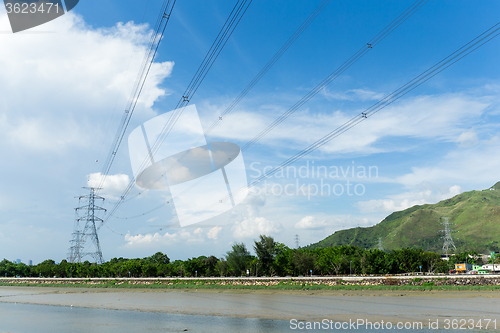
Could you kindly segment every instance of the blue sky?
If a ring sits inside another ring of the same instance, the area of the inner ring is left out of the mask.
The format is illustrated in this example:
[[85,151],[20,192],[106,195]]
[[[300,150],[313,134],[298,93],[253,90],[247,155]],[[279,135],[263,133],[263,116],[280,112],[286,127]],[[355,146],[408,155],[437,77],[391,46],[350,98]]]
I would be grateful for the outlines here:
[[[294,165],[296,170],[321,166],[338,171],[338,177],[273,177],[259,187],[253,188],[244,203],[202,225],[185,228],[167,227],[176,217],[171,205],[137,218],[112,219],[99,231],[104,257],[143,257],[158,251],[183,259],[204,254],[222,256],[235,241],[251,245],[261,232],[293,247],[295,234],[299,234],[301,246],[316,242],[342,228],[375,225],[390,213],[416,204],[433,203],[464,191],[487,188],[497,182],[500,163],[498,128],[500,124],[498,55],[500,43],[496,38],[409,94]],[[82,0],[73,12],[25,33],[11,34],[4,8],[0,9],[0,84],[3,94],[0,104],[0,167],[5,177],[0,186],[0,258],[41,261],[49,257],[57,261],[65,258],[73,230],[75,199],[101,170],[131,90],[162,1],[102,1]],[[275,166],[376,102],[498,22],[498,1],[430,1],[347,71],[256,144],[243,153],[249,182],[264,168]],[[408,7],[413,1],[332,1],[249,94],[215,130],[209,140],[234,142],[242,146],[312,89]],[[196,105],[203,127],[210,126],[321,1],[254,1],[190,103]],[[180,1],[176,3],[157,57],[128,131],[151,119],[174,108],[230,12],[236,1]],[[118,154],[103,191],[108,210],[133,176],[126,139]],[[166,201],[164,194],[134,188],[130,196],[140,193],[116,212],[116,217],[134,217]],[[277,194],[279,188],[297,189],[297,184],[314,188],[325,183],[345,189],[342,194],[319,195],[297,191],[292,195]],[[348,171],[377,170],[369,177],[348,176]],[[347,181],[359,192],[347,194]]]

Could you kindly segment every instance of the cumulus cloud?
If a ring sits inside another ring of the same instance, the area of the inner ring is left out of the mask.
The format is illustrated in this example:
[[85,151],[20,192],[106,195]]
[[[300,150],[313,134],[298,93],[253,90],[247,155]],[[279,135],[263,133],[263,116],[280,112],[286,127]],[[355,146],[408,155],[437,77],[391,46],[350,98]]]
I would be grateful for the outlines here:
[[461,193],[461,187],[457,185],[449,187],[447,191],[439,192],[441,191],[434,191],[430,189],[418,192],[407,192],[390,196],[386,199],[363,201],[357,203],[357,206],[362,213],[367,213],[380,212],[391,213],[397,211],[401,211],[416,205],[431,204],[450,198]]
[[283,229],[281,223],[271,221],[263,217],[257,216],[255,214],[255,210],[251,206],[247,206],[248,212],[241,222],[236,222],[232,228],[234,237],[239,239],[244,238],[251,238],[259,236],[261,234],[266,234],[266,235],[278,233]]
[[318,220],[313,216],[307,216],[303,218],[297,223],[296,223],[294,227],[298,229],[319,229],[323,228],[327,226],[327,224],[325,220]]
[[179,241],[179,235],[175,233],[171,234],[167,232],[163,236],[158,233],[152,234],[148,234],[142,235],[144,234],[133,235],[127,234],[123,237],[129,246],[141,246],[155,244],[163,244],[175,242]]
[[207,235],[209,239],[213,239],[216,240],[219,233],[222,229],[222,227],[220,226],[215,226],[208,231]]
[[167,232],[163,235],[159,233],[149,234],[144,234],[130,235],[128,232],[124,237],[127,246],[136,247],[152,247],[157,245],[168,246],[177,243],[185,243],[190,244],[197,243],[201,243],[205,240],[198,235],[200,234],[195,232],[198,236],[191,235],[191,233],[184,230],[182,230],[176,233],[171,233]]
[[[124,106],[143,58],[151,32],[147,25],[137,25],[131,22],[125,24],[120,23],[110,28],[95,29],[85,24],[81,17],[71,12],[25,34],[0,34],[0,41],[2,48],[0,55],[0,85],[2,89],[2,115],[0,123],[0,140],[3,145],[10,145],[19,148],[46,152],[61,153],[72,147],[85,147],[103,141],[100,125],[108,122],[115,105]],[[153,63],[135,114],[141,117],[155,115],[151,109],[153,102],[169,93],[158,85],[172,73],[174,62]],[[0,29],[9,30],[8,16],[4,13],[0,13]],[[40,29],[57,33],[32,33]]]
[[88,186],[93,187],[99,187],[103,188],[103,193],[115,196],[116,195],[121,195],[126,188],[129,184],[130,180],[129,176],[124,174],[108,175],[104,178],[104,174],[100,173],[93,173],[87,176],[88,178],[87,182]]

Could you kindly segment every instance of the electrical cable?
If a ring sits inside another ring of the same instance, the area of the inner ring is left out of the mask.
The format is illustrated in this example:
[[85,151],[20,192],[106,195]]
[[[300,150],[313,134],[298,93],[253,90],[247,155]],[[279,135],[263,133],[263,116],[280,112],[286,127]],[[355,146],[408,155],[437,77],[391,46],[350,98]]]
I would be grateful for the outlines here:
[[[197,140],[201,143],[210,132],[220,123],[221,117],[223,117],[230,113],[234,108],[249,92],[271,68],[301,35],[324,9],[329,4],[331,0],[323,0],[303,22],[295,31],[292,35],[281,47],[261,70],[250,82],[243,90],[222,113],[219,119],[212,123],[202,136]],[[197,74],[202,66],[200,64]],[[161,175],[158,180],[165,176]],[[208,57],[208,53],[204,60]],[[190,84],[194,81],[194,77]],[[186,92],[182,95],[185,96]],[[124,202],[124,203],[130,200],[130,199]]]
[[105,180],[113,163],[124,136],[127,128],[136,106],[153,63],[173,10],[176,0],[164,0],[164,3],[155,27],[155,33],[152,34],[149,45],[149,48],[145,55],[141,69],[138,74],[131,96],[129,100],[129,104],[123,115],[114,140],[103,168],[101,180],[98,187],[101,187]]
[[[494,38],[500,35],[500,22],[499,22],[454,52],[399,88],[359,114],[355,116],[345,123],[323,137],[272,169],[254,180],[248,185],[240,188],[232,192],[233,195],[258,184],[284,168],[321,147],[335,138],[339,136],[358,124],[362,122],[393,103],[416,88],[432,78]],[[204,208],[207,210],[221,202],[229,199],[229,194],[223,198]]]
[[[237,26],[246,12],[252,1],[253,0],[238,0],[230,14],[205,57],[185,91],[182,97],[178,103],[175,111],[171,115],[151,148],[152,155],[159,149],[191,99],[203,81]],[[124,191],[119,201],[110,211],[105,221],[114,213],[123,202],[123,200],[134,186],[134,181],[132,180]],[[146,158],[138,169],[140,170],[149,162]],[[123,137],[124,132],[121,133],[120,142]],[[116,149],[110,155],[116,155]],[[107,168],[106,173],[110,170]]]
[[332,82],[353,65],[383,40],[390,34],[424,5],[429,1],[427,0],[417,0],[401,14],[360,49],[340,66],[291,107],[260,132],[252,139],[243,146],[240,150],[245,151],[280,124]]

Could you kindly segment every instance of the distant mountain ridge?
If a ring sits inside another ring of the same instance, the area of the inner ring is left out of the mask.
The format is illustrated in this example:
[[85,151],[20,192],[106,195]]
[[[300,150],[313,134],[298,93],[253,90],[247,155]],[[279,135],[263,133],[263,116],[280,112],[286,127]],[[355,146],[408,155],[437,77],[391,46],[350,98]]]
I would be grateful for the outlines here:
[[499,251],[500,247],[500,182],[498,182],[487,190],[465,192],[446,200],[441,201],[435,204],[427,204],[414,206],[405,210],[392,213],[377,225],[365,228],[358,227],[339,231],[316,243],[309,245],[308,248],[312,248],[345,245],[353,245],[365,248],[377,248],[380,236],[384,249],[388,250],[404,248],[420,248],[429,251],[441,252],[443,242],[441,238],[443,234],[438,231],[444,229],[441,217],[448,217],[450,222],[455,224],[450,227],[455,231],[452,235],[458,251],[473,250],[483,254],[492,251]]

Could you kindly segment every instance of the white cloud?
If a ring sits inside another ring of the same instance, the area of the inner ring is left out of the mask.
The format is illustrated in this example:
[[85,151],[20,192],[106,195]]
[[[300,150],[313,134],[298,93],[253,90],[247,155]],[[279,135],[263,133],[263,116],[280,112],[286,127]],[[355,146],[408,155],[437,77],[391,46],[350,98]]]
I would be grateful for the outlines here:
[[471,130],[470,131],[466,131],[460,134],[458,138],[457,137],[456,142],[458,142],[461,147],[468,147],[473,146],[479,142],[478,137],[475,131]]
[[344,92],[335,92],[329,91],[326,87],[321,91],[323,96],[330,100],[339,100],[360,101],[379,100],[386,95],[382,93],[377,93],[369,90],[363,89],[354,89],[348,90]]
[[[146,49],[151,32],[146,25],[136,25],[132,22],[124,24],[120,23],[111,28],[95,29],[89,26],[78,16],[71,12],[25,34],[0,34],[0,42],[2,49],[0,56],[0,87],[2,87],[2,105],[0,121],[0,143],[18,148],[46,152],[62,153],[73,147],[88,147],[102,143],[104,128],[109,121],[111,113],[115,106],[124,108]],[[174,62],[153,63],[135,113],[136,117],[155,115],[151,108],[154,102],[168,93],[158,85],[172,72]],[[0,15],[0,27],[10,31],[7,15],[3,11]],[[56,33],[32,33],[40,29],[44,31],[53,31]]]
[[282,230],[282,225],[278,222],[274,222],[267,219],[263,217],[255,216],[255,211],[251,206],[247,206],[248,213],[241,222],[236,222],[232,228],[233,232],[233,236],[236,238],[250,238],[259,236],[261,233],[266,235],[278,233]]
[[411,172],[396,178],[396,181],[408,188],[414,188],[422,184],[429,183],[433,184],[454,183],[471,185],[483,184],[483,186],[489,187],[499,180],[498,170],[500,169],[500,156],[498,152],[500,149],[500,137],[494,137],[487,140],[483,140],[473,147],[465,148],[461,147],[451,151],[444,155],[441,160],[429,167],[416,167],[412,168]]
[[140,246],[156,244],[169,244],[173,242],[179,242],[179,235],[175,233],[171,234],[167,232],[163,236],[158,233],[141,235],[143,234],[134,235],[126,234],[124,238],[128,246]]
[[103,193],[110,195],[121,195],[125,189],[126,189],[130,182],[129,176],[124,174],[108,175],[105,177],[104,182],[102,182],[103,174],[99,172],[100,173],[93,173],[87,176],[88,178],[87,182],[88,186],[93,187],[99,187],[99,186],[103,188]]
[[259,188],[253,187],[249,187],[249,191],[247,196],[242,203],[242,204],[246,205],[250,205],[254,207],[261,207],[265,206],[266,202],[266,197],[262,194],[262,190]]
[[326,227],[327,225],[326,221],[322,220],[318,220],[313,216],[306,216],[296,223],[294,227],[298,229],[320,229]]
[[416,205],[431,204],[450,198],[461,193],[461,188],[457,185],[449,187],[446,191],[441,192],[428,189],[424,191],[416,192],[407,192],[390,196],[386,199],[373,200],[367,201],[361,201],[356,204],[362,213],[367,213],[380,212],[391,213],[397,211],[401,211]]
[[207,235],[209,239],[213,239],[216,240],[219,233],[222,229],[222,227],[220,226],[215,226],[208,231]]
[[124,238],[127,246],[136,247],[152,247],[160,245],[163,246],[168,246],[172,245],[176,243],[184,243],[188,244],[201,243],[204,241],[199,232],[198,233],[194,232],[197,236],[193,236],[190,232],[183,230],[176,233],[171,233],[167,232],[162,235],[160,233],[148,234],[138,234],[133,236],[127,233]]
[[80,147],[85,146],[85,142],[80,139],[86,135],[82,131],[78,123],[70,119],[65,120],[64,124],[45,119],[38,117],[29,117],[25,118],[21,117],[16,120],[10,118],[12,122],[8,122],[6,119],[0,123],[0,128],[3,128],[7,136],[8,142],[33,150],[44,150],[56,152],[60,152],[70,146],[75,146]]
[[[327,153],[369,153],[399,151],[407,149],[404,145],[384,145],[380,143],[382,139],[399,137],[406,138],[429,139],[447,142],[455,142],[458,136],[473,123],[478,121],[489,105],[486,99],[462,94],[446,94],[431,96],[421,96],[400,101],[387,107],[380,112],[326,144],[320,150]],[[357,114],[363,110],[351,111],[345,111],[333,110],[328,113],[318,113],[308,110],[300,110],[286,120],[286,126],[278,126],[260,140],[261,144],[284,147],[304,147],[314,142],[352,118],[353,114]],[[275,119],[268,113],[260,113],[239,111],[229,114],[212,133],[213,136],[231,140],[249,141]],[[308,135],[296,135],[296,133],[308,133]]]

